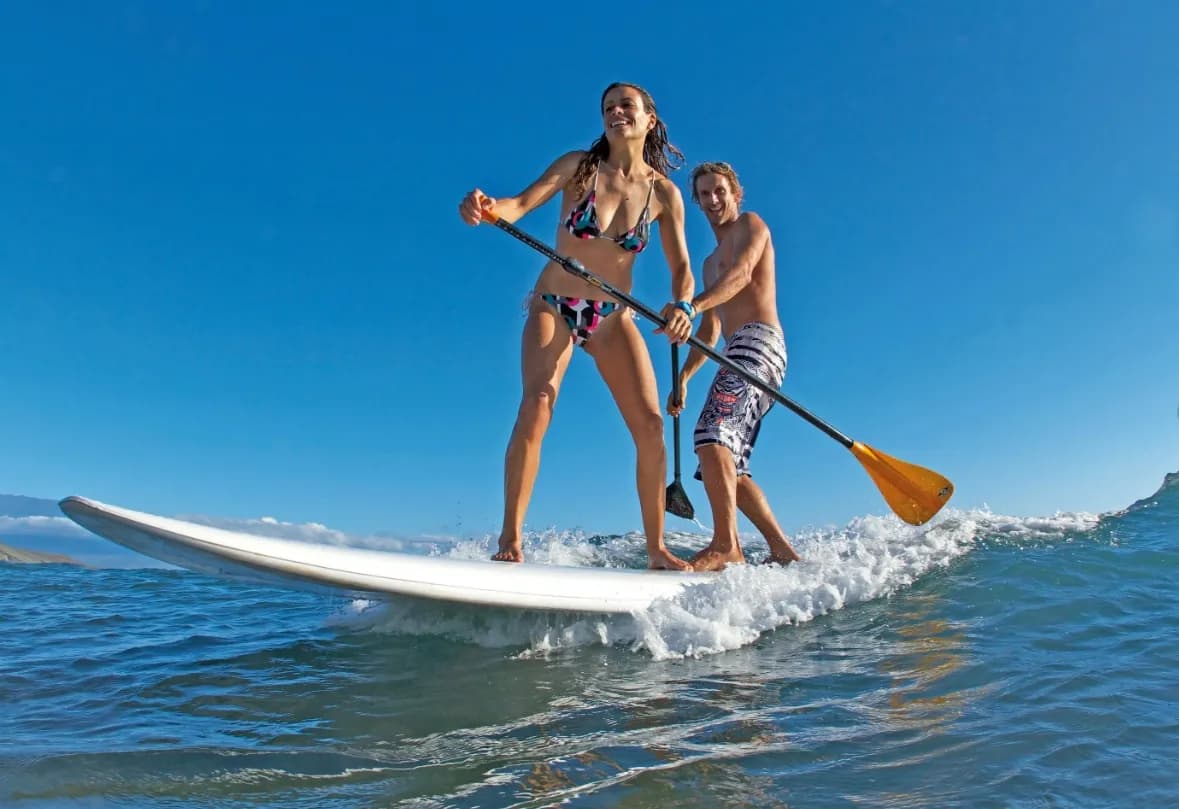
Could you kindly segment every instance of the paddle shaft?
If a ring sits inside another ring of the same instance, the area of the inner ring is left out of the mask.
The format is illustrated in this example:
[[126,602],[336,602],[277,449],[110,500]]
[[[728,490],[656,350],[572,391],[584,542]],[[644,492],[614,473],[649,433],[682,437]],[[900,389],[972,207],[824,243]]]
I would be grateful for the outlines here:
[[[599,289],[661,327],[666,326],[666,321],[659,314],[626,293],[619,290],[590,271],[578,261],[559,254],[552,248],[489,211],[483,211],[484,221],[488,221],[558,264],[567,271]],[[686,342],[706,356],[767,393],[777,401],[850,450],[854,444],[853,440],[784,395],[779,390],[763,381],[737,363],[721,354],[694,336],[690,336]],[[677,462],[676,478],[679,473]],[[678,428],[676,438],[678,447]]]
[[[681,479],[680,446],[680,419],[678,413],[673,419],[674,461],[674,482],[679,483]],[[678,394],[680,387],[680,368],[678,350],[678,345],[673,343],[671,347],[672,373],[672,383],[676,396],[676,404],[682,406],[683,402],[679,400]]]

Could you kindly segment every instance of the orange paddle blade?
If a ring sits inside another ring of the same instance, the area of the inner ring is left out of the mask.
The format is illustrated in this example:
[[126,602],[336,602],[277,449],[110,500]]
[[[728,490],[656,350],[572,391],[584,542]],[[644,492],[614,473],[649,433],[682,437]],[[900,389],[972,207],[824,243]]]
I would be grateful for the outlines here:
[[954,490],[953,483],[937,472],[892,457],[859,442],[854,442],[850,449],[866,470],[890,507],[901,519],[910,524],[921,525],[933,517],[950,499]]

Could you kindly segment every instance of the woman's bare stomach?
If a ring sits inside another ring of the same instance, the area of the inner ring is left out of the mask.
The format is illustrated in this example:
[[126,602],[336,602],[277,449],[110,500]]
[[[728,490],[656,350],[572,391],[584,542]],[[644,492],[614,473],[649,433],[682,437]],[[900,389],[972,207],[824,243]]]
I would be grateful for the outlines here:
[[[635,255],[623,250],[617,245],[605,239],[582,240],[562,232],[558,239],[557,252],[569,258],[579,261],[586,269],[620,291],[629,293],[632,287]],[[535,292],[580,298],[603,299],[608,297],[602,290],[570,273],[557,263],[550,261],[545,266],[535,284]]]

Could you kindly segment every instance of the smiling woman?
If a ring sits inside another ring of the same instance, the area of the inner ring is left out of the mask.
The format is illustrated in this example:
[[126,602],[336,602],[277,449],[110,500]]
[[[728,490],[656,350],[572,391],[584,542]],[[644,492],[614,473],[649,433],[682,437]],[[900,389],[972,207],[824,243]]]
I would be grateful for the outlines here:
[[[636,85],[616,82],[605,89],[599,105],[604,132],[587,149],[569,152],[552,163],[531,185],[514,197],[493,199],[476,187],[458,205],[462,219],[477,226],[486,210],[511,223],[562,192],[562,213],[557,238],[559,252],[580,261],[619,291],[631,292],[635,256],[649,246],[652,222],[659,222],[660,239],[671,274],[672,300],[663,309],[668,339],[679,343],[691,335],[691,318],[675,303],[692,299],[694,287],[684,232],[684,205],[680,192],[666,175],[681,164],[684,156],[671,144],[651,94]],[[650,567],[686,570],[689,565],[668,552],[663,540],[666,455],[663,424],[653,367],[642,335],[618,301],[594,297],[602,293],[549,261],[534,286],[522,339],[522,397],[505,460],[504,517],[495,560],[522,562],[521,535],[524,517],[539,467],[540,449],[574,347],[581,346],[594,360],[625,421],[635,445],[637,486]]]

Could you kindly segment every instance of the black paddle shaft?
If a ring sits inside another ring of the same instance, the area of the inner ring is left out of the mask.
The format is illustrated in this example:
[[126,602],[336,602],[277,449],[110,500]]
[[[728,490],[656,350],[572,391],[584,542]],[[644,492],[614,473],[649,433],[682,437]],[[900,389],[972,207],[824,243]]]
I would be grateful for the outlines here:
[[[694,519],[695,511],[681,481],[680,417],[676,414],[673,418],[674,458],[674,481],[667,487],[665,495],[665,508],[671,514],[686,519]],[[678,345],[672,342],[671,349],[672,373],[672,385],[675,404],[682,406],[683,402],[678,395],[680,388],[681,374],[680,370]]]
[[[675,404],[682,407],[684,403],[679,396],[681,374],[678,353],[678,345],[673,343],[671,347],[672,375],[672,383],[676,398]],[[678,483],[681,478],[680,447],[680,420],[678,414],[673,419],[674,463],[674,480]]]
[[[490,221],[504,231],[560,265],[567,271],[602,291],[661,327],[667,323],[659,314],[626,293],[619,290],[590,271],[578,261],[559,254],[552,248],[501,218],[495,217]],[[777,401],[849,449],[854,445],[853,440],[787,397],[774,387],[758,378],[738,364],[692,335],[687,339],[688,344],[700,351],[707,357],[732,371],[770,395]]]

